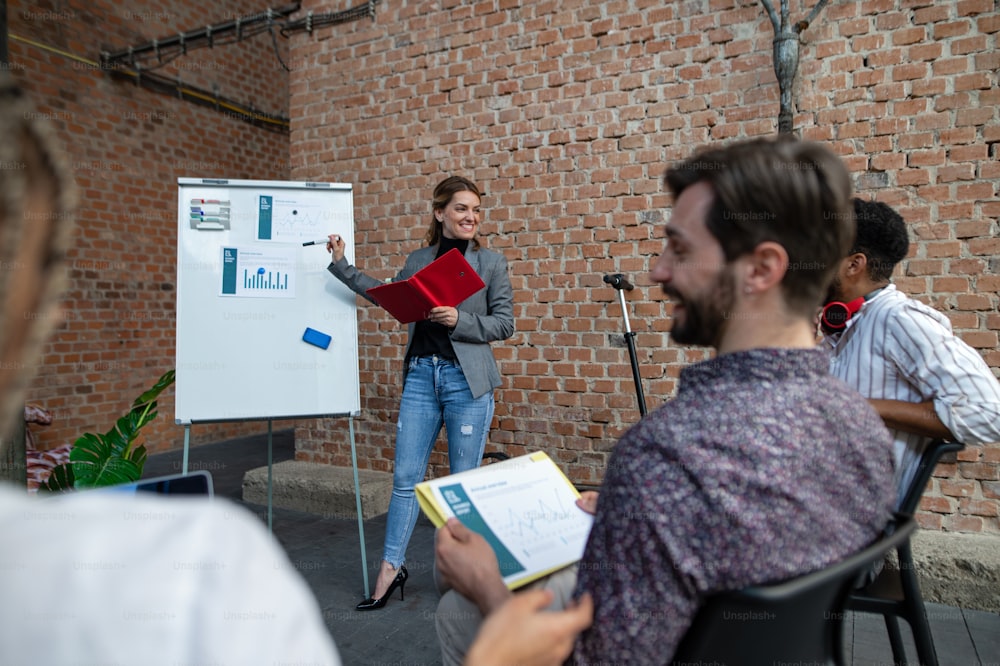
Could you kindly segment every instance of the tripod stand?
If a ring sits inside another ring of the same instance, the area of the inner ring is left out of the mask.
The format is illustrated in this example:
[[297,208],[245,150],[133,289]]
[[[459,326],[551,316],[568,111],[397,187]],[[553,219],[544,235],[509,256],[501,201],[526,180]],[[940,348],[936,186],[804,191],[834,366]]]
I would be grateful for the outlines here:
[[634,339],[635,334],[631,329],[624,295],[624,291],[630,291],[635,287],[621,273],[603,276],[603,281],[609,284],[617,290],[624,320],[624,336],[629,352],[632,372],[636,390],[640,414],[644,417],[646,413],[646,407],[639,369]]

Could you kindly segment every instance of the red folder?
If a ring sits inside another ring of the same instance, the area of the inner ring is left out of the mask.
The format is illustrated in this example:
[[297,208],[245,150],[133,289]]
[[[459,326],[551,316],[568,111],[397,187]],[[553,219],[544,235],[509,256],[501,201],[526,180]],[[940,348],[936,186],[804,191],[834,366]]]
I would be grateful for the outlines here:
[[457,249],[452,249],[407,279],[378,286],[368,289],[366,293],[403,324],[426,319],[430,309],[440,306],[456,306],[486,285]]

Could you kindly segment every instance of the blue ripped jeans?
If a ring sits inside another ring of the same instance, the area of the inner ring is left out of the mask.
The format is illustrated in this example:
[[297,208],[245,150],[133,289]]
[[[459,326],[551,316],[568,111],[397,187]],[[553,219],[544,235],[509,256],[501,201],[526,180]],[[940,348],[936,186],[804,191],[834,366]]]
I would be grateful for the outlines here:
[[481,461],[494,411],[494,394],[490,392],[474,400],[460,365],[433,355],[410,359],[401,401],[397,426],[393,487],[388,513],[383,559],[397,569],[404,563],[406,549],[417,520],[419,509],[414,490],[415,485],[424,479],[431,452],[443,424],[447,433],[450,472],[455,473],[478,467]]

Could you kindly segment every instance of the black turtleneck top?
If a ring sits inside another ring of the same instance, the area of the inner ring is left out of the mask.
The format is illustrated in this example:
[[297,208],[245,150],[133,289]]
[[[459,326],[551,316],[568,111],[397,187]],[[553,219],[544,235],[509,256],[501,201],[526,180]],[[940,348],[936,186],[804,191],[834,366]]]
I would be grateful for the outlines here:
[[[416,322],[407,360],[412,357],[435,355],[453,361],[457,360],[450,340],[449,329],[445,326],[439,323],[424,320]],[[464,256],[470,241],[462,239],[451,239],[441,236],[435,259],[452,249],[458,249]]]

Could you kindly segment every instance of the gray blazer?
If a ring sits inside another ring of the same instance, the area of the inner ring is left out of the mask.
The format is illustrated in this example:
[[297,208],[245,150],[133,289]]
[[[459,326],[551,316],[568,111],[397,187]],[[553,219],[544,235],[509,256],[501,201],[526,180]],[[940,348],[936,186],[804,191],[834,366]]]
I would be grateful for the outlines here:
[[[506,259],[502,254],[482,248],[475,250],[471,241],[464,257],[486,284],[486,288],[474,294],[457,306],[459,313],[458,323],[450,334],[451,344],[475,399],[502,385],[502,380],[489,343],[509,338],[514,333],[513,298]],[[328,270],[353,291],[373,302],[366,290],[384,283],[363,273],[344,258],[329,265]],[[409,254],[402,270],[394,277],[393,282],[407,278],[433,261],[437,251],[437,246],[428,246]],[[410,347],[415,326],[412,322],[408,328],[407,354]],[[404,363],[404,381],[409,364]]]

